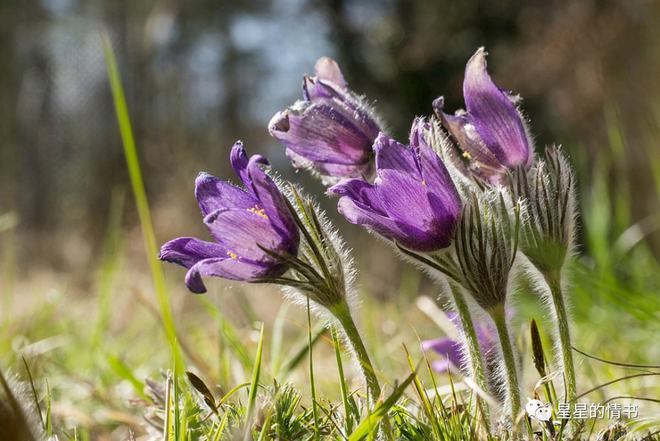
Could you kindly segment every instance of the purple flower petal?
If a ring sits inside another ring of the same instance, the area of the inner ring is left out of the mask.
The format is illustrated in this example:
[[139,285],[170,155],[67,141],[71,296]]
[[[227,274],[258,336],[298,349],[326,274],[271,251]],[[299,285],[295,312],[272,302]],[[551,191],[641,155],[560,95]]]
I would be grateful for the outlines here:
[[377,183],[377,193],[380,203],[389,217],[407,225],[418,226],[422,229],[431,227],[434,223],[434,214],[428,200],[427,193],[427,185],[422,181],[421,176],[416,177],[394,170],[379,170],[379,177]]
[[269,165],[267,159],[261,155],[254,155],[249,159],[247,155],[242,142],[238,140],[231,149],[230,158],[231,164],[235,172],[239,177],[249,192],[251,189],[251,182],[247,170],[249,160],[251,159],[260,164]]
[[302,101],[298,106],[286,110],[275,115],[269,124],[269,131],[271,135],[280,141],[289,149],[313,162],[335,163],[345,165],[362,165],[370,160],[372,139],[365,134],[352,118],[350,111],[340,105],[332,107],[324,104],[311,104]]
[[186,275],[185,281],[188,288],[195,293],[202,293],[206,292],[206,288],[201,277],[215,276],[231,280],[244,281],[249,281],[261,278],[269,275],[274,276],[274,267],[237,259],[229,258],[211,258],[203,260],[192,266]]
[[442,359],[440,360],[435,360],[431,362],[431,366],[434,371],[438,373],[444,373],[449,371],[450,369],[451,363],[446,359]]
[[185,282],[191,291],[201,293],[206,291],[202,278],[206,276],[216,276],[234,280],[254,281],[261,278],[279,276],[288,269],[287,265],[264,250],[297,255],[299,243],[299,231],[288,209],[286,200],[273,180],[261,169],[261,165],[268,164],[264,157],[257,155],[248,158],[240,140],[232,148],[230,158],[233,167],[245,186],[245,191],[205,173],[200,174],[196,180],[195,193],[206,224],[215,240],[215,244],[188,237],[175,239],[163,245],[159,256],[161,260],[172,262],[189,268]]
[[303,101],[299,101],[289,108],[274,115],[269,124],[269,133],[285,146],[294,166],[309,169],[324,177],[337,178],[349,178],[368,175],[372,170],[373,155],[372,144],[381,129],[372,112],[361,98],[348,89],[347,84],[336,62],[324,56],[316,62],[316,75],[312,77],[305,76],[303,80]]
[[[484,179],[491,180],[488,178],[498,176],[504,172],[504,168],[500,161],[486,145],[477,132],[475,127],[471,122],[469,117],[464,111],[460,111],[453,115],[444,113],[443,108],[444,101],[441,96],[434,101],[433,106],[436,113],[441,119],[445,127],[453,138],[464,151],[464,157],[468,158],[474,166],[472,168],[474,172]],[[459,163],[459,169],[465,172],[464,168]]]
[[444,357],[452,364],[457,367],[461,366],[463,358],[462,356],[460,343],[450,338],[446,337],[437,339],[422,341],[422,349],[424,352],[431,350]]
[[379,195],[379,188],[360,179],[351,179],[342,182],[330,188],[330,192],[341,196],[338,205],[338,211],[351,223],[359,225],[363,225],[373,230],[379,234],[391,240],[404,241],[406,237],[412,234],[418,235],[420,232],[412,232],[408,230],[394,219],[388,217]]
[[402,144],[382,133],[381,132],[374,143],[374,149],[376,153],[376,168],[379,173],[384,170],[397,170],[417,178],[421,181],[421,176],[418,161],[412,149]]
[[424,252],[436,250],[448,246],[461,210],[460,198],[448,173],[437,154],[425,142],[422,128],[426,123],[420,119],[415,121],[411,135],[411,147],[406,146],[380,133],[375,142],[377,177],[373,185],[359,180],[348,180],[332,187],[328,191],[341,196],[338,208],[349,222],[364,225],[391,240],[411,249]]
[[467,63],[463,88],[466,107],[471,121],[480,137],[502,164],[510,168],[520,165],[530,166],[532,159],[527,136],[521,116],[509,97],[496,86],[487,72],[486,53],[484,49],[480,48]]
[[533,149],[532,142],[526,130],[523,118],[516,106],[520,98],[499,89],[492,80],[487,70],[485,49],[481,48],[469,59],[466,67],[463,90],[467,111],[457,111],[453,116],[444,112],[444,101],[441,96],[432,102],[434,110],[452,137],[463,151],[463,159],[452,157],[455,166],[465,174],[471,174],[493,185],[500,185],[507,170],[522,165],[529,167],[533,161]]
[[248,173],[254,194],[259,201],[270,224],[290,245],[291,250],[297,249],[299,241],[299,234],[298,229],[286,202],[284,197],[275,183],[260,167],[260,162],[253,157],[248,166]]
[[217,210],[205,217],[204,221],[214,239],[226,250],[224,255],[214,257],[230,257],[255,261],[273,261],[259,246],[272,250],[281,250],[288,242],[278,231],[272,227],[270,219],[262,207],[256,205],[249,209],[237,208]]
[[200,173],[197,178],[195,184],[195,193],[202,215],[205,216],[212,212],[220,209],[232,207],[241,208],[250,208],[256,204],[256,199],[244,190],[234,186],[207,173]]
[[219,244],[204,241],[190,237],[181,237],[168,242],[162,246],[159,254],[159,258],[164,261],[178,264],[187,268],[191,267],[201,260],[219,256],[225,255],[227,250]]
[[314,169],[322,175],[325,176],[341,176],[347,178],[352,178],[368,176],[372,173],[371,161],[366,164],[351,164],[347,165],[321,161],[312,161],[302,156],[287,148],[285,151],[286,156],[288,157],[295,168],[302,169]]
[[336,61],[328,57],[320,57],[315,64],[315,74],[318,79],[328,81],[344,88],[348,86],[340,69]]
[[389,239],[393,240],[404,235],[395,221],[373,211],[368,206],[348,197],[341,197],[338,203],[338,212],[344,216],[348,222],[357,225],[362,225]]
[[[344,193],[349,195],[352,190],[355,197],[347,196],[340,198],[338,205],[338,211],[351,223],[364,226],[391,240],[395,241],[406,247],[422,251],[438,245],[433,237],[429,237],[429,232],[421,229],[407,220],[405,221],[392,217],[384,211],[376,210],[375,207],[382,207],[385,199],[380,186],[363,187],[357,194],[357,180],[352,180],[354,189],[344,183],[331,188],[337,194]],[[399,173],[390,170],[389,173]]]
[[368,206],[370,210],[385,215],[385,210],[382,206],[375,190],[375,186],[361,179],[347,179],[329,188],[327,192],[340,196],[345,196],[365,206]]

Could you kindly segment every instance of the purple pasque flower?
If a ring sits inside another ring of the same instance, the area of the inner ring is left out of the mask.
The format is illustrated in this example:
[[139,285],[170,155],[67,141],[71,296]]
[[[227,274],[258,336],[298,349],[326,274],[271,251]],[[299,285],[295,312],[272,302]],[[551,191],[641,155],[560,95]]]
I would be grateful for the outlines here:
[[429,129],[424,119],[416,118],[412,126],[409,146],[404,145],[381,133],[374,143],[377,176],[373,184],[360,179],[349,179],[331,187],[329,191],[341,196],[337,208],[349,222],[364,226],[409,249],[422,252],[434,251],[448,246],[461,212],[461,200],[448,172],[438,155],[425,141],[425,132]]
[[444,113],[444,98],[440,97],[433,101],[433,108],[447,130],[463,151],[463,157],[467,159],[468,169],[473,175],[494,185],[500,184],[507,170],[522,166],[529,168],[533,161],[533,145],[522,116],[516,105],[517,98],[498,88],[492,80],[487,70],[485,48],[480,48],[470,59],[466,66],[463,90],[466,110],[459,110],[453,115]]
[[[448,371],[451,366],[460,369],[463,365],[463,358],[462,342],[449,337],[440,338],[422,341],[421,346],[424,352],[432,351],[444,358],[438,360],[434,360],[431,364],[434,370],[439,373],[443,373]],[[481,322],[475,327],[475,331],[480,349],[484,355],[486,360],[489,360],[496,344],[496,331],[492,325],[487,323]],[[447,312],[447,316],[457,329],[462,329],[457,312]]]
[[233,145],[230,156],[232,166],[244,185],[240,188],[206,173],[200,173],[195,182],[195,194],[206,225],[214,241],[210,242],[191,237],[181,237],[166,243],[161,248],[159,258],[164,261],[175,263],[189,269],[185,279],[187,287],[195,294],[207,291],[201,277],[215,276],[233,280],[248,281],[280,276],[287,270],[287,266],[264,251],[262,247],[275,252],[297,255],[299,241],[299,232],[284,197],[275,183],[261,167],[269,164],[262,155],[247,156],[240,140]]
[[286,153],[295,167],[310,169],[322,176],[333,178],[347,178],[371,175],[373,154],[372,149],[373,142],[381,130],[380,125],[362,98],[358,96],[350,90],[336,62],[328,57],[321,57],[315,65],[315,76],[311,77],[305,76],[303,82],[303,100],[299,100],[292,106],[274,115],[268,126],[269,133],[286,147]]

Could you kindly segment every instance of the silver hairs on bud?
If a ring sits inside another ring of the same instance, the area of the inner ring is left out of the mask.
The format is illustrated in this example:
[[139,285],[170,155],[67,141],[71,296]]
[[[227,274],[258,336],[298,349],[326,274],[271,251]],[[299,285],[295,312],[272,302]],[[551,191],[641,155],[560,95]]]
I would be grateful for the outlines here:
[[505,196],[503,189],[489,191],[479,196],[474,195],[466,202],[456,236],[456,255],[465,285],[479,305],[487,311],[499,305],[503,305],[507,294],[510,272],[516,257],[521,214],[521,206],[517,201],[513,204],[506,202],[511,199]]
[[560,147],[553,146],[546,149],[544,160],[539,160],[529,173],[523,169],[517,170],[511,174],[511,188],[514,195],[525,200],[527,212],[522,225],[520,237],[520,247],[531,263],[543,273],[550,271],[560,271],[567,257],[573,249],[575,222],[574,178],[569,164]]

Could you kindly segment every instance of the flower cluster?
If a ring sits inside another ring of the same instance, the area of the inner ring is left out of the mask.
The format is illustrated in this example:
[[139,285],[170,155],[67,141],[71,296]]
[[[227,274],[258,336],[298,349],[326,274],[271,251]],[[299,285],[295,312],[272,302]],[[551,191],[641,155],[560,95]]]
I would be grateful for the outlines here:
[[[567,321],[561,289],[561,272],[572,245],[573,181],[568,163],[557,149],[549,149],[544,160],[535,161],[532,139],[519,107],[520,99],[496,86],[487,71],[486,52],[482,47],[467,62],[463,87],[465,110],[445,114],[442,96],[432,102],[435,116],[414,118],[407,145],[383,132],[383,125],[363,98],[351,90],[336,62],[326,57],[317,60],[314,76],[303,78],[303,99],[274,115],[268,126],[269,133],[282,144],[295,167],[306,169],[329,185],[328,193],[338,196],[338,211],[352,224],[362,225],[439,278],[450,292],[454,320],[461,331],[461,341],[435,341],[424,346],[447,356],[442,368],[460,364],[482,389],[500,397],[493,384],[504,384],[513,430],[521,411],[516,355],[505,311],[510,300],[510,275],[520,252],[543,275],[552,294],[559,330],[569,401],[576,397]],[[205,292],[202,276],[218,276],[228,279],[286,285],[300,291],[335,316],[361,364],[373,399],[381,392],[367,352],[352,321],[346,300],[351,272],[336,234],[313,203],[300,195],[294,186],[284,187],[265,172],[267,161],[259,154],[248,158],[240,142],[231,149],[231,164],[245,187],[241,189],[207,174],[198,176],[195,193],[213,243],[186,237],[173,240],[162,246],[161,259],[187,267],[186,284],[192,292]],[[477,399],[477,408],[488,426],[488,413]],[[475,324],[473,317],[480,317],[481,323]]]

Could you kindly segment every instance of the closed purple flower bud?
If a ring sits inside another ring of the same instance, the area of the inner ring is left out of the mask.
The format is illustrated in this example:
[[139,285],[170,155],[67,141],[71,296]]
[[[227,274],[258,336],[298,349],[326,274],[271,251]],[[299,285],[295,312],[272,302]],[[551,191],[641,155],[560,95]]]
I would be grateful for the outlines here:
[[231,164],[245,187],[240,188],[206,173],[200,173],[195,182],[195,194],[206,225],[214,241],[210,242],[190,237],[177,238],[163,245],[159,256],[161,260],[178,264],[189,269],[185,283],[192,292],[201,293],[207,291],[201,277],[215,276],[233,280],[249,281],[282,275],[288,268],[267,253],[262,248],[280,253],[297,254],[299,242],[299,231],[283,197],[275,182],[260,168],[269,162],[259,154],[248,158],[240,140],[231,149]]
[[292,106],[274,115],[269,124],[268,131],[286,147],[286,153],[296,168],[307,168],[324,177],[337,178],[346,178],[368,176],[372,170],[372,145],[381,128],[375,117],[362,98],[358,96],[350,90],[336,62],[330,58],[322,57],[316,63],[314,77],[305,77],[303,81],[303,100],[298,101]]
[[533,161],[533,144],[527,131],[524,120],[516,105],[516,98],[498,88],[488,74],[486,62],[486,51],[481,47],[470,59],[466,66],[463,90],[466,110],[459,110],[453,115],[444,113],[444,98],[439,96],[433,103],[433,108],[447,130],[463,151],[470,171],[477,177],[494,185],[501,184],[507,170],[522,166],[529,168]]
[[350,179],[331,187],[329,191],[341,196],[338,206],[339,210],[349,222],[365,226],[383,236],[411,250],[426,252],[437,250],[449,245],[461,211],[461,200],[446,168],[436,153],[425,141],[425,121],[421,118],[415,120],[412,127],[409,146],[403,145],[381,133],[375,142],[377,177],[373,185],[361,179]]

